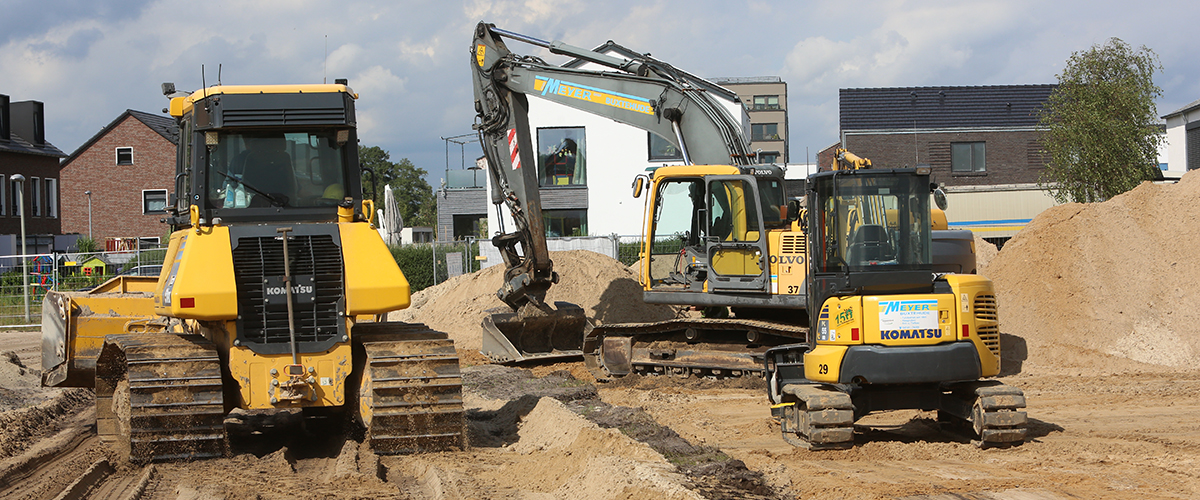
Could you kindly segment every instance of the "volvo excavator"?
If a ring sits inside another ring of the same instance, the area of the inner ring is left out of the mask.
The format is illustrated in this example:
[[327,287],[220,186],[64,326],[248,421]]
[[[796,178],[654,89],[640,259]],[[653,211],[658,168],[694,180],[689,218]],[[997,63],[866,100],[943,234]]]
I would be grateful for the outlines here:
[[[945,424],[972,433],[981,447],[1019,444],[1025,437],[1024,397],[1019,389],[983,379],[1000,373],[999,331],[991,282],[974,274],[974,247],[969,232],[944,231],[944,195],[930,181],[929,169],[880,169],[847,151],[839,151],[831,170],[808,178],[805,209],[797,202],[785,202],[781,167],[755,164],[744,133],[746,119],[737,120],[693,77],[647,55],[628,61],[556,41],[548,42],[481,23],[475,28],[471,54],[477,124],[492,180],[493,200],[506,204],[517,228],[492,240],[505,256],[505,282],[497,294],[515,310],[484,321],[484,354],[503,362],[583,352],[587,366],[600,378],[642,373],[725,377],[757,373],[768,377],[772,406],[787,441],[813,450],[852,446],[855,421],[873,411],[909,408],[936,410]],[[683,151],[684,165],[664,166],[634,179],[634,197],[647,196],[641,266],[644,301],[733,312],[734,318],[687,318],[648,324],[590,325],[578,308],[561,304],[557,311],[543,302],[545,291],[559,279],[547,254],[528,118],[529,94],[650,131]],[[564,68],[509,51],[503,38],[522,41],[608,68],[604,71]],[[669,253],[659,253],[654,242],[668,238],[678,242]],[[939,210],[928,207],[931,193],[939,202]]]
[[42,319],[44,386],[95,388],[97,433],[121,455],[136,463],[224,456],[229,450],[227,425],[251,419],[238,416],[287,412],[327,418],[338,415],[358,424],[373,451],[384,454],[463,448],[465,441],[459,363],[451,339],[422,325],[382,321],[388,312],[409,306],[409,285],[369,219],[374,205],[361,194],[354,93],[343,80],[334,84],[213,86],[189,93],[162,85],[179,128],[174,202],[165,219],[173,230],[159,277],[121,276],[87,292],[49,292],[44,299]]
[[[492,238],[507,266],[503,286],[496,294],[513,309],[484,319],[483,353],[500,362],[597,353],[595,342],[603,337],[682,345],[703,335],[705,348],[674,352],[670,358],[634,363],[641,368],[676,371],[689,364],[698,370],[729,375],[761,371],[762,347],[756,355],[746,348],[749,341],[768,346],[804,339],[805,326],[762,320],[754,313],[803,309],[803,236],[787,218],[782,167],[756,164],[745,133],[749,120],[740,102],[724,103],[707,90],[712,85],[647,55],[630,61],[555,41],[548,42],[481,23],[475,29],[471,57],[478,130],[491,175],[493,202],[506,204],[516,230]],[[539,178],[528,120],[528,96],[545,99],[652,132],[682,151],[685,165],[661,167],[635,181],[635,192],[650,191],[648,232],[642,258],[646,302],[719,308],[732,306],[740,310],[739,318],[698,318],[647,325],[622,325],[619,335],[609,326],[593,327],[579,307],[559,302],[557,310],[544,302],[546,290],[559,279],[547,252],[542,216]],[[573,69],[552,65],[536,57],[515,54],[508,49],[505,38],[548,48],[553,53],[571,56],[612,70]],[[671,241],[675,248],[666,255],[652,254],[650,241]],[[781,256],[797,272],[774,279],[783,264],[770,256]],[[730,114],[731,104],[741,116]]]

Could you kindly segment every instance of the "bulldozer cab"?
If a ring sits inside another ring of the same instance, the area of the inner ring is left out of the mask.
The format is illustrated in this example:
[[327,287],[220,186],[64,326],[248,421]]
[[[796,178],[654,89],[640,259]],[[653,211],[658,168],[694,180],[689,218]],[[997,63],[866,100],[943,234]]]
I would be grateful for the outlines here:
[[909,170],[851,170],[820,173],[809,178],[808,209],[810,235],[810,269],[815,282],[809,299],[820,305],[829,296],[843,294],[920,292],[932,288],[931,217],[929,207],[929,176]]

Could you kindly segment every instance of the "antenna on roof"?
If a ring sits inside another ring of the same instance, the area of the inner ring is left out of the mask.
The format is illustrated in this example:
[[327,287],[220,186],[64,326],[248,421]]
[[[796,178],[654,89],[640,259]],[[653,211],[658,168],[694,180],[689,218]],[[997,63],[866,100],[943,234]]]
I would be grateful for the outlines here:
[[220,86],[221,84],[221,80],[222,66],[219,62],[218,69],[218,84],[216,85]]
[[328,45],[328,36],[327,34],[323,37],[325,38],[323,66],[323,84],[327,83],[327,67]]

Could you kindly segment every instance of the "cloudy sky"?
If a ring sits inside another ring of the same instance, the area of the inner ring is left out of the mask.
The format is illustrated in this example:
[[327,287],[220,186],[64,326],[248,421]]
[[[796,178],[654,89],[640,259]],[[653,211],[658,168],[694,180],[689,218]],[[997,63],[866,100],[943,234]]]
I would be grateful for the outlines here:
[[[1164,70],[1154,78],[1164,92],[1157,109],[1160,116],[1200,98],[1200,58],[1195,56],[1194,26],[1200,8],[1188,1],[923,1],[856,2],[819,0],[801,2],[620,0],[593,2],[574,0],[348,0],[342,1],[282,0],[189,2],[145,0],[5,0],[0,25],[0,92],[16,100],[39,100],[46,103],[48,140],[69,154],[127,108],[158,113],[166,104],[159,83],[172,81],[182,90],[200,89],[202,64],[209,86],[216,81],[218,64],[225,84],[317,83],[345,77],[358,94],[359,132],[363,144],[382,146],[395,159],[406,157],[431,173],[431,185],[439,180],[447,162],[443,137],[470,133],[474,115],[469,72],[471,30],[480,19],[519,33],[590,48],[612,40],[701,76],[778,76],[788,83],[792,159],[798,161],[837,140],[838,88],[904,86],[1025,84],[1053,83],[1069,55],[1116,37],[1158,53]],[[529,45],[510,43],[516,52],[542,55],[551,62],[566,62]],[[458,146],[452,146],[450,168],[459,168]],[[465,153],[468,160],[480,154],[473,143]]]

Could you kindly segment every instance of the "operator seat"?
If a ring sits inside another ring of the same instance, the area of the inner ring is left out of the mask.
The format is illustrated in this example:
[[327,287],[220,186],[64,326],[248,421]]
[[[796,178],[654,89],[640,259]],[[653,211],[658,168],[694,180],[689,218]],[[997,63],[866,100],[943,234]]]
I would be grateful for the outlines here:
[[866,265],[872,261],[890,260],[894,258],[894,252],[885,228],[881,225],[862,225],[856,231],[851,239],[847,255],[849,265],[856,266]]

